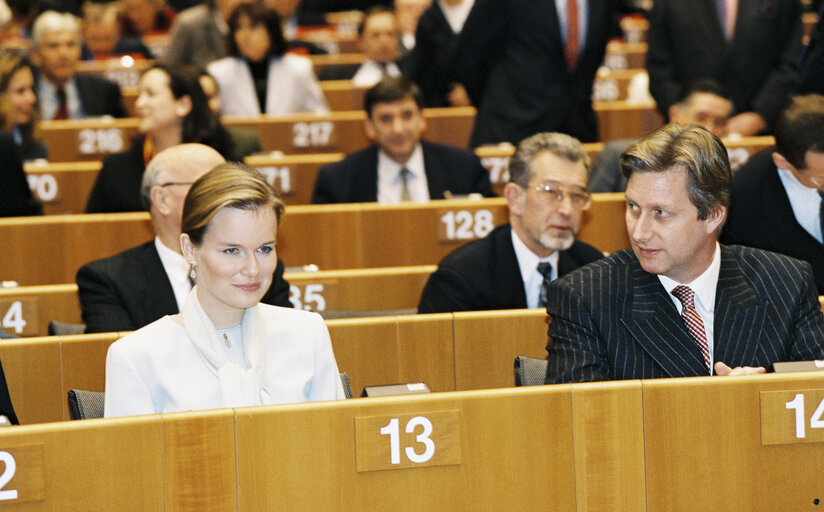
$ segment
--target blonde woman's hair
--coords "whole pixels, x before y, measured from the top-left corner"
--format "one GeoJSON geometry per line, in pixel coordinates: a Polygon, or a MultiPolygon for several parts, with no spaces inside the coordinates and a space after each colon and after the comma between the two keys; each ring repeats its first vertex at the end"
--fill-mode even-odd
{"type": "Polygon", "coordinates": [[[228,162],[217,166],[202,176],[193,183],[184,201],[182,217],[181,232],[187,234],[194,245],[200,245],[212,220],[221,209],[228,208],[257,211],[262,208],[273,207],[278,227],[284,214],[284,204],[272,187],[268,184],[262,174],[239,162],[228,162]]]}

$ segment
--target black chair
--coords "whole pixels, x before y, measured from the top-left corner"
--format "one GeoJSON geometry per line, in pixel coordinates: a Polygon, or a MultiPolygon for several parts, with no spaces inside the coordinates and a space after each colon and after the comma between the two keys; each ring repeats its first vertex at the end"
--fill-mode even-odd
{"type": "Polygon", "coordinates": [[[351,386],[350,378],[346,372],[340,372],[340,377],[345,394],[345,398],[349,399],[353,398],[353,394],[351,386]]]}
{"type": "Polygon", "coordinates": [[[515,386],[524,386],[543,385],[547,371],[547,361],[544,359],[540,359],[523,356],[517,356],[514,361],[515,377],[515,386]]]}
{"type": "Polygon", "coordinates": [[[69,335],[84,334],[85,328],[85,324],[81,323],[69,323],[53,320],[48,323],[48,335],[69,335]]]}
{"type": "Polygon", "coordinates": [[[75,389],[68,391],[68,400],[70,415],[72,420],[102,418],[104,414],[104,392],[100,391],[94,391],[75,389]]]}

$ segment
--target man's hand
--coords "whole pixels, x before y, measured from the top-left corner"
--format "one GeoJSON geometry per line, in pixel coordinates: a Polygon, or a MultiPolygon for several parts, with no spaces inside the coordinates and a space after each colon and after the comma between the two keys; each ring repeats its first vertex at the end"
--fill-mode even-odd
{"type": "Polygon", "coordinates": [[[731,368],[724,363],[719,361],[714,366],[715,374],[721,376],[747,375],[764,374],[766,371],[764,367],[751,367],[747,366],[741,367],[731,368]]]}
{"type": "Polygon", "coordinates": [[[738,134],[742,136],[753,136],[767,128],[767,123],[761,115],[755,112],[744,112],[734,116],[727,121],[726,126],[726,133],[731,134],[738,134]]]}

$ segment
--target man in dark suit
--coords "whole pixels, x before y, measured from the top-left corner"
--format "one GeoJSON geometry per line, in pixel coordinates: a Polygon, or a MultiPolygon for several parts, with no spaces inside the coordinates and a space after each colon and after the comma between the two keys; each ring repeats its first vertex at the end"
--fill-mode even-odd
{"type": "Polygon", "coordinates": [[[81,36],[77,19],[70,14],[62,14],[52,11],[47,11],[38,17],[33,25],[32,40],[34,63],[39,66],[35,88],[37,93],[41,119],[78,119],[103,116],[126,117],[119,86],[113,82],[102,78],[77,73],[76,68],[81,56],[81,36]]]}
{"type": "Polygon", "coordinates": [[[729,217],[721,238],[722,242],[739,244],[777,252],[806,261],[812,266],[819,295],[824,295],[824,247],[822,235],[821,192],[824,188],[824,95],[797,96],[779,118],[775,128],[776,147],[765,151],[753,158],[736,172],[733,184],[729,217]]]}
{"type": "Polygon", "coordinates": [[[598,140],[597,119],[592,107],[591,94],[596,71],[603,61],[607,40],[618,33],[614,3],[610,0],[578,0],[572,3],[562,2],[562,7],[572,5],[573,9],[557,9],[558,2],[536,2],[532,0],[477,0],[459,36],[451,66],[478,109],[471,146],[507,141],[514,144],[532,134],[547,131],[564,132],[586,143],[598,140]]]}
{"type": "MultiPolygon", "coordinates": [[[[183,203],[190,184],[209,170],[225,161],[217,151],[202,144],[184,144],[164,150],[154,157],[145,171],[141,193],[151,216],[156,236],[154,240],[111,257],[89,263],[79,270],[76,278],[86,332],[106,332],[135,330],[164,316],[178,313],[191,287],[188,265],[181,253],[179,242],[183,203]]],[[[289,285],[283,278],[283,264],[279,259],[272,284],[261,302],[289,307],[289,285]]]]}
{"type": "Polygon", "coordinates": [[[720,140],[702,127],[671,125],[660,128],[626,150],[622,158],[622,170],[628,178],[626,219],[632,250],[623,250],[550,283],[546,308],[552,319],[549,328],[547,383],[690,376],[763,373],[775,361],[824,359],[824,324],[809,264],[785,256],[748,247],[719,245],[716,237],[727,215],[732,177],[726,150],[720,140]]]}
{"type": "Polygon", "coordinates": [[[663,115],[679,97],[684,86],[699,78],[712,78],[720,82],[733,102],[735,114],[728,122],[727,132],[754,135],[770,126],[789,99],[796,77],[796,66],[801,46],[801,2],[794,0],[738,0],[735,10],[729,0],[698,0],[687,2],[680,0],[655,0],[649,19],[648,46],[646,65],[649,75],[650,91],[663,115]]]}
{"type": "Polygon", "coordinates": [[[382,202],[389,203],[405,200],[424,201],[431,199],[443,199],[448,195],[464,195],[472,193],[493,196],[488,174],[475,154],[465,150],[420,140],[427,124],[422,111],[422,96],[417,86],[403,77],[386,78],[367,91],[365,98],[366,119],[365,124],[366,133],[376,144],[320,169],[316,179],[312,203],[382,202]]]}
{"type": "Polygon", "coordinates": [[[589,157],[580,142],[568,135],[557,133],[539,133],[521,142],[510,162],[510,180],[503,190],[509,209],[509,223],[497,227],[486,237],[463,246],[444,258],[425,286],[418,308],[419,313],[530,308],[546,306],[546,286],[551,280],[602,257],[602,253],[588,244],[575,240],[584,210],[590,206],[591,198],[586,191],[589,157]]]}

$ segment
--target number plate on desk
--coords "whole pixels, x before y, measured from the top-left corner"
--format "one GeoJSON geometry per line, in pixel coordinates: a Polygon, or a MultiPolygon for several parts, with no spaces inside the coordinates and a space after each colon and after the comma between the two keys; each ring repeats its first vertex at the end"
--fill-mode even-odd
{"type": "Polygon", "coordinates": [[[20,336],[31,336],[45,333],[38,332],[38,302],[36,298],[32,297],[23,297],[12,300],[4,299],[0,299],[0,324],[8,333],[20,336]]]}
{"type": "Polygon", "coordinates": [[[438,225],[438,231],[437,235],[440,242],[449,242],[473,240],[487,236],[495,228],[495,220],[493,212],[487,209],[476,209],[478,210],[460,209],[443,209],[438,211],[440,221],[438,225]]]}
{"type": "Polygon", "coordinates": [[[461,464],[460,439],[460,410],[449,410],[406,415],[362,417],[355,418],[356,450],[357,471],[361,472],[461,464]]]}
{"type": "Polygon", "coordinates": [[[761,429],[762,445],[809,443],[824,442],[824,389],[814,389],[810,390],[780,391],[760,391],[761,429]]]}
{"type": "Polygon", "coordinates": [[[43,466],[43,445],[28,445],[30,446],[6,447],[0,446],[0,510],[7,503],[19,503],[45,500],[45,490],[43,466]]]}

